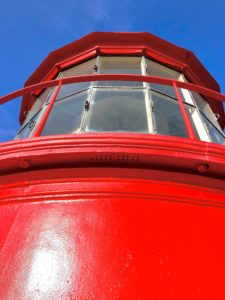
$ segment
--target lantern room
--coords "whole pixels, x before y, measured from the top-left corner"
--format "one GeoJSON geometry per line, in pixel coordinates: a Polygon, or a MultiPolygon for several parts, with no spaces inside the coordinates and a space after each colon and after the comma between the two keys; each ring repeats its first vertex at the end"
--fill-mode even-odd
{"type": "Polygon", "coordinates": [[[35,133],[39,124],[44,125],[40,132],[41,136],[64,134],[75,134],[95,132],[124,132],[146,134],[155,134],[188,138],[188,128],[192,136],[199,140],[221,144],[225,144],[223,130],[224,122],[224,112],[222,103],[216,99],[191,89],[179,87],[175,91],[172,80],[178,81],[182,83],[191,83],[218,90],[218,85],[192,53],[146,33],[132,34],[93,33],[73,43],[51,53],[26,83],[33,84],[40,80],[57,80],[86,75],[109,75],[101,77],[101,81],[97,76],[88,81],[68,84],[63,82],[54,100],[54,104],[43,124],[43,118],[56,91],[57,87],[50,87],[42,89],[28,97],[24,96],[20,119],[22,125],[15,138],[23,138],[32,137],[35,133]],[[145,82],[144,79],[135,81],[135,76],[127,75],[137,75],[157,77],[171,80],[170,84],[159,81],[155,82],[145,82]],[[109,79],[112,74],[125,75],[121,78],[114,76],[114,80],[109,79]],[[56,56],[61,57],[56,62],[56,56]]]}

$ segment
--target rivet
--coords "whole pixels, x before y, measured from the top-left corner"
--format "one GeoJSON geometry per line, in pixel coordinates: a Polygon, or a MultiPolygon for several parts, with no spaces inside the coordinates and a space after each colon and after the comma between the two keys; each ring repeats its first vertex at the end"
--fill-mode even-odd
{"type": "Polygon", "coordinates": [[[85,110],[88,110],[90,105],[88,101],[86,101],[85,104],[85,110]]]}
{"type": "Polygon", "coordinates": [[[197,170],[201,173],[202,173],[206,172],[209,168],[209,165],[206,163],[201,163],[203,164],[199,164],[197,167],[197,170]]]}
{"type": "Polygon", "coordinates": [[[29,167],[30,165],[29,161],[27,160],[19,160],[18,163],[18,165],[20,168],[24,168],[25,169],[29,167]]]}

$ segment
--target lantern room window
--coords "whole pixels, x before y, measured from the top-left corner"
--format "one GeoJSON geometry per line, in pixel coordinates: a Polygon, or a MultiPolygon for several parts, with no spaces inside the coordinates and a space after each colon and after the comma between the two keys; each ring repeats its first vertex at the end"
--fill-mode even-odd
{"type": "MultiPolygon", "coordinates": [[[[75,134],[85,132],[124,132],[150,134],[156,134],[188,138],[187,131],[174,88],[170,86],[159,84],[140,82],[116,81],[96,81],[92,82],[77,83],[62,85],[43,130],[41,136],[60,134],[75,134]]],[[[57,78],[61,78],[92,74],[140,74],[172,79],[183,81],[187,81],[183,74],[144,57],[97,57],[66,70],[60,72],[57,78]]],[[[209,105],[201,95],[189,91],[185,89],[179,89],[180,94],[196,137],[201,140],[216,143],[225,144],[225,138],[216,117],[213,113],[209,105]]],[[[15,138],[22,138],[31,136],[47,108],[56,88],[48,88],[37,98],[18,134],[15,138]]]]}
{"type": "MultiPolygon", "coordinates": [[[[60,72],[58,78],[64,78],[74,76],[78,76],[91,74],[95,73],[96,62],[96,58],[95,58],[91,60],[83,63],[77,66],[71,68],[64,71],[60,72]]],[[[69,96],[78,92],[85,89],[89,88],[90,84],[89,82],[85,82],[83,83],[78,83],[63,85],[61,88],[56,100],[69,96]]]]}
{"type": "Polygon", "coordinates": [[[145,96],[145,90],[132,90],[128,89],[122,90],[98,89],[94,89],[93,94],[93,99],[91,105],[90,111],[87,115],[87,121],[85,131],[116,132],[132,132],[149,133],[148,124],[146,111],[145,96]]]}
{"type": "MultiPolygon", "coordinates": [[[[142,74],[141,65],[141,57],[101,57],[99,58],[99,62],[98,73],[101,74],[142,74]]],[[[100,86],[143,86],[143,82],[117,81],[105,81],[96,83],[100,86]]]]}
{"type": "Polygon", "coordinates": [[[164,95],[156,92],[152,92],[151,94],[153,103],[153,109],[154,123],[155,133],[161,134],[164,135],[184,137],[188,137],[184,121],[181,114],[180,109],[178,102],[170,97],[164,95]]]}
{"type": "Polygon", "coordinates": [[[42,135],[46,135],[65,134],[78,132],[80,128],[81,124],[82,117],[84,112],[84,104],[86,100],[87,96],[87,92],[86,91],[69,96],[61,100],[56,101],[49,117],[42,132],[42,135]]]}
{"type": "MultiPolygon", "coordinates": [[[[180,73],[166,67],[160,64],[155,62],[148,59],[145,59],[146,63],[146,74],[152,76],[179,80],[180,74],[180,73]]],[[[176,95],[173,87],[169,86],[151,83],[149,84],[151,88],[151,89],[159,92],[163,94],[171,97],[176,98],[176,95]]]]}

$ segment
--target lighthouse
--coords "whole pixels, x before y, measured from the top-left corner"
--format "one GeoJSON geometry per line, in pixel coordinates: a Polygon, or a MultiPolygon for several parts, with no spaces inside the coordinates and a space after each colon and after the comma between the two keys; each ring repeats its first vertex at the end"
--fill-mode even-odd
{"type": "Polygon", "coordinates": [[[0,105],[22,96],[19,120],[21,125],[13,141],[0,143],[0,299],[49,300],[61,299],[65,300],[164,299],[225,299],[225,137],[223,132],[225,124],[224,104],[225,96],[221,94],[219,85],[192,52],[146,32],[134,33],[95,32],[50,53],[29,78],[22,89],[0,98],[0,105]]]}

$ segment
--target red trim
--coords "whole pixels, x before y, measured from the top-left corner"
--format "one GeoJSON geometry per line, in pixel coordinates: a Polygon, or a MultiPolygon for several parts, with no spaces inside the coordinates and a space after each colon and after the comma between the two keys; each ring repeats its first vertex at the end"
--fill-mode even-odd
{"type": "Polygon", "coordinates": [[[142,56],[143,54],[143,49],[141,48],[131,48],[133,47],[125,48],[115,47],[105,48],[103,47],[99,49],[99,55],[105,56],[109,55],[116,56],[142,56]]]}
{"type": "Polygon", "coordinates": [[[87,60],[89,60],[97,56],[97,49],[93,50],[91,50],[87,52],[72,58],[72,59],[67,60],[61,63],[57,64],[60,71],[64,69],[66,69],[73,66],[77,64],[79,64],[87,60]]]}
{"type": "MultiPolygon", "coordinates": [[[[199,165],[207,164],[209,167],[204,174],[208,176],[203,177],[201,184],[208,186],[212,186],[212,177],[215,183],[217,178],[224,179],[225,173],[225,165],[224,146],[210,143],[181,138],[157,135],[139,134],[93,133],[95,134],[86,133],[77,135],[58,135],[17,140],[12,141],[0,144],[0,156],[1,174],[17,172],[25,167],[29,170],[44,168],[45,170],[49,168],[62,166],[65,167],[80,166],[85,165],[89,167],[94,166],[114,166],[146,168],[162,170],[175,172],[181,174],[186,178],[190,174],[202,174],[199,170],[199,165]],[[28,162],[25,164],[20,162],[28,162]]],[[[216,182],[220,187],[224,189],[224,180],[216,182]]]]}
{"type": "Polygon", "coordinates": [[[182,71],[185,65],[185,64],[180,62],[165,55],[163,55],[155,51],[150,50],[146,50],[145,52],[145,56],[167,66],[171,67],[180,71],[182,71]]]}
{"type": "Polygon", "coordinates": [[[166,172],[166,175],[170,177],[170,182],[166,180],[165,172],[161,170],[160,171],[154,170],[154,176],[151,170],[144,170],[136,168],[126,168],[126,166],[114,168],[112,166],[102,168],[100,165],[87,168],[76,168],[76,172],[70,168],[64,168],[34,171],[29,172],[29,179],[23,182],[21,174],[13,174],[9,180],[0,188],[0,195],[4,200],[0,201],[0,206],[15,203],[19,204],[30,202],[44,202],[49,198],[55,202],[64,202],[70,200],[78,200],[86,198],[99,199],[108,199],[108,197],[119,197],[130,200],[135,199],[163,201],[184,204],[192,204],[214,208],[225,208],[225,193],[222,184],[220,188],[216,187],[215,179],[206,187],[200,176],[188,176],[180,173],[180,179],[175,172],[166,172]],[[148,178],[142,178],[148,175],[148,178]],[[65,176],[63,179],[62,174],[65,176]]]}

